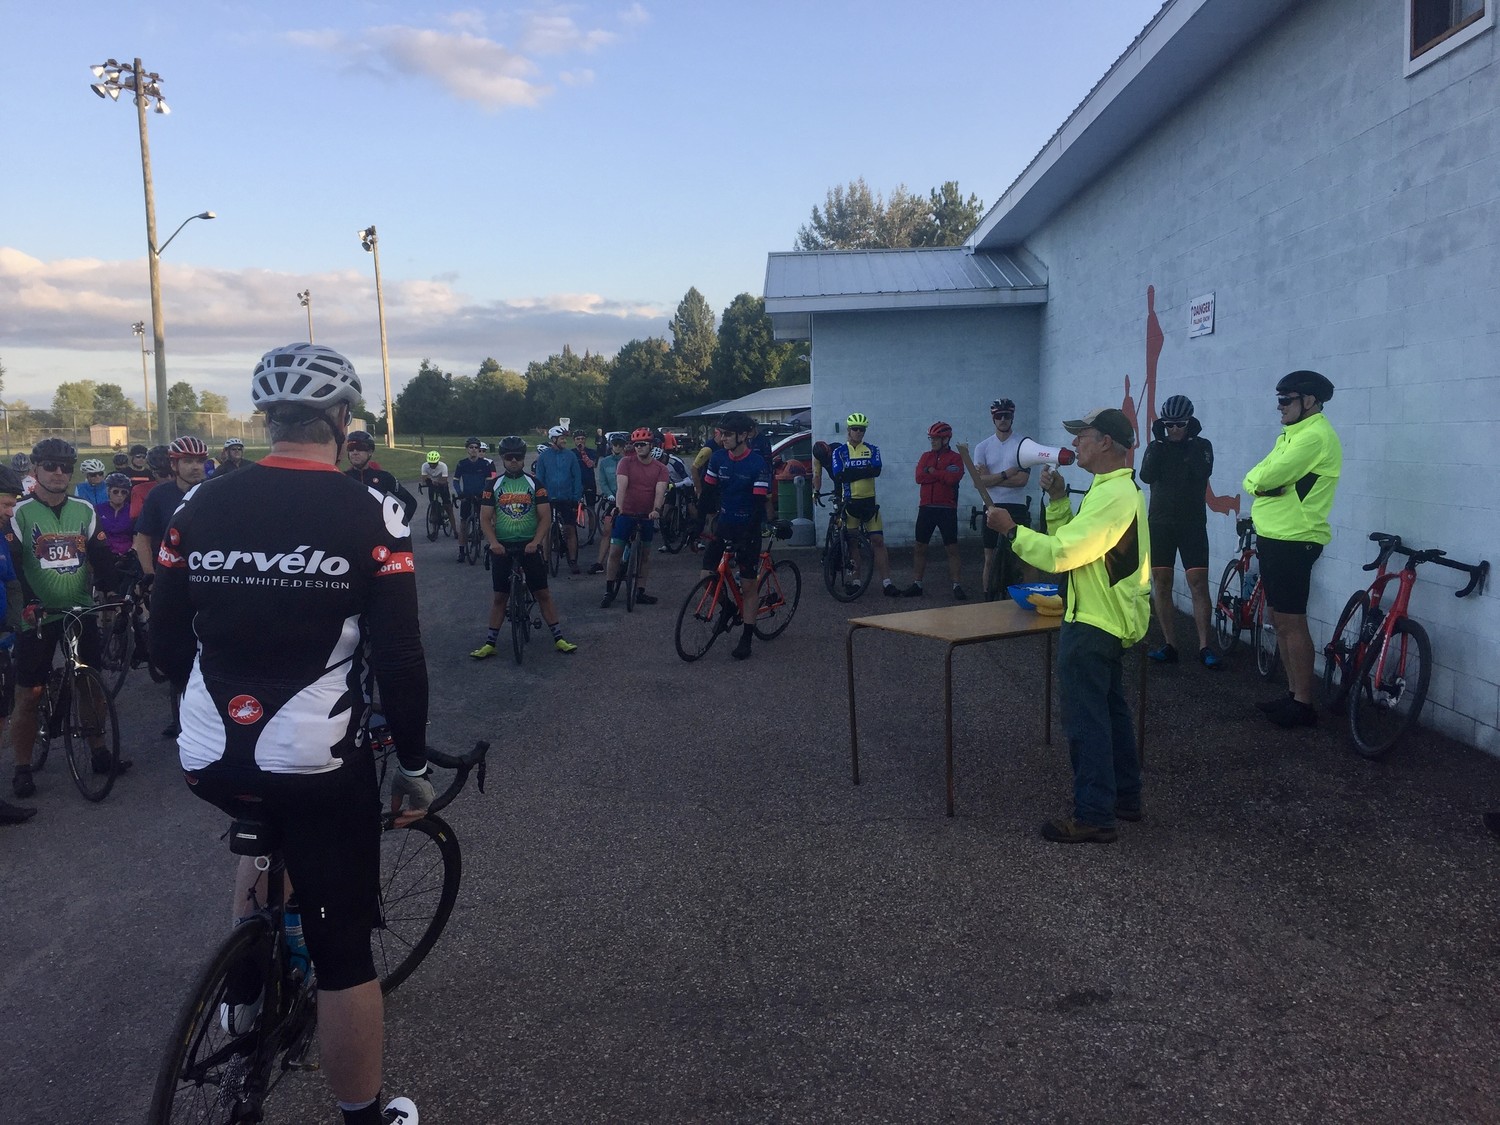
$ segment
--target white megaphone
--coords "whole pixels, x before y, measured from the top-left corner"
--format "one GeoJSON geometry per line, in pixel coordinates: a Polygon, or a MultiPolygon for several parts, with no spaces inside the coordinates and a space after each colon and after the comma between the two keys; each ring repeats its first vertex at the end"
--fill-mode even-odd
{"type": "Polygon", "coordinates": [[[1017,448],[1017,467],[1027,469],[1040,465],[1060,466],[1074,464],[1076,457],[1074,451],[1065,447],[1053,447],[1045,446],[1028,437],[1023,437],[1017,448]]]}

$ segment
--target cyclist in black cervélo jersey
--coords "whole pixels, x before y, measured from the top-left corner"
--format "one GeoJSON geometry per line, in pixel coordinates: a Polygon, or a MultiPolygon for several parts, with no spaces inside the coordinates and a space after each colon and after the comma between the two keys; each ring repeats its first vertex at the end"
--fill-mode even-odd
{"type": "MultiPolygon", "coordinates": [[[[253,815],[279,833],[316,978],[320,1062],[348,1125],[415,1119],[415,1108],[404,1098],[380,1108],[383,1000],[371,951],[371,932],[378,919],[381,810],[371,749],[363,736],[373,671],[400,762],[394,793],[407,802],[398,824],[422,815],[434,797],[423,752],[429,684],[421,640],[410,533],[397,498],[376,495],[337,470],[337,458],[362,387],[352,365],[332,349],[302,342],[265,353],[252,376],[252,402],[264,412],[272,451],[263,460],[191,492],[173,517],[159,551],[152,603],[151,657],[185,692],[181,706],[180,759],[191,791],[235,816],[253,815]]],[[[261,1002],[260,981],[241,981],[219,1013],[226,1031],[248,1026],[261,1002]]],[[[235,882],[234,915],[248,915],[257,872],[246,857],[235,882]]]]}

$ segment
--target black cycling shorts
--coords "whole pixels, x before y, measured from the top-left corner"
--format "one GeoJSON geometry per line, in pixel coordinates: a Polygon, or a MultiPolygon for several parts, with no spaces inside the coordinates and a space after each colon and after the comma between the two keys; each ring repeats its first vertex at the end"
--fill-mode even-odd
{"type": "Polygon", "coordinates": [[[551,499],[550,508],[553,521],[564,527],[576,526],[577,509],[579,501],[575,498],[572,499],[551,499]]]}
{"type": "Polygon", "coordinates": [[[1151,568],[1173,568],[1177,556],[1180,554],[1184,570],[1207,569],[1209,561],[1209,554],[1206,524],[1187,526],[1165,521],[1148,521],[1150,540],[1151,568]]]}
{"type": "MultiPolygon", "coordinates": [[[[1031,510],[1027,505],[1006,504],[997,506],[1004,508],[1018,526],[1031,528],[1031,510]]],[[[985,549],[995,549],[1000,541],[999,533],[993,530],[986,524],[981,524],[982,532],[982,544],[985,549]]],[[[1006,540],[1006,547],[1008,551],[1010,544],[1006,540]]]]}
{"type": "Polygon", "coordinates": [[[1308,542],[1276,540],[1260,537],[1257,542],[1261,576],[1268,606],[1277,612],[1289,614],[1306,614],[1309,597],[1311,571],[1322,550],[1322,545],[1308,542]]]}
{"type": "Polygon", "coordinates": [[[525,552],[525,542],[517,543],[502,543],[506,550],[505,556],[491,554],[492,589],[497,593],[508,593],[515,561],[519,556],[527,588],[534,593],[548,588],[548,573],[547,564],[540,550],[529,554],[525,552]]]}
{"type": "Polygon", "coordinates": [[[705,540],[701,566],[705,572],[717,569],[725,550],[731,550],[737,563],[741,579],[748,580],[755,578],[759,571],[761,548],[760,524],[756,522],[745,524],[726,524],[721,521],[718,525],[714,537],[705,540]]]}
{"type": "Polygon", "coordinates": [[[957,517],[957,509],[944,506],[920,506],[918,511],[915,535],[916,542],[924,545],[929,544],[935,531],[941,534],[944,546],[956,544],[958,538],[957,517]]]}
{"type": "MultiPolygon", "coordinates": [[[[53,658],[61,639],[64,621],[58,620],[46,625],[41,630],[23,629],[18,632],[15,649],[16,681],[19,686],[33,688],[45,685],[53,663],[53,658]]],[[[84,664],[97,668],[102,664],[99,626],[97,616],[91,615],[81,618],[79,653],[84,664]]]]}
{"type": "Polygon", "coordinates": [[[12,713],[15,690],[15,662],[10,651],[0,651],[0,719],[6,718],[12,713]]]}
{"type": "Polygon", "coordinates": [[[353,754],[337,770],[316,774],[277,774],[224,766],[222,762],[184,775],[190,791],[234,817],[251,816],[270,825],[280,835],[281,849],[303,920],[304,934],[321,989],[342,990],[377,979],[369,949],[370,935],[380,918],[379,896],[381,811],[373,756],[367,748],[353,754]]]}

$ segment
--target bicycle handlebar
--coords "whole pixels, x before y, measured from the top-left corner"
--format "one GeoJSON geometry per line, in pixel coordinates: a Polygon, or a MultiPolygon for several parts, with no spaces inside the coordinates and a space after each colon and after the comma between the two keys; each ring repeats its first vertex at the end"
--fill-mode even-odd
{"type": "Polygon", "coordinates": [[[1380,545],[1380,551],[1375,561],[1361,567],[1365,572],[1383,569],[1392,554],[1405,555],[1409,560],[1407,566],[1414,570],[1418,565],[1429,562],[1467,573],[1471,578],[1465,587],[1456,591],[1454,596],[1460,598],[1466,597],[1477,589],[1482,591],[1490,569],[1489,561],[1483,560],[1477,564],[1468,564],[1447,558],[1445,551],[1438,549],[1417,550],[1405,546],[1400,536],[1377,531],[1369,534],[1368,539],[1380,545]]]}

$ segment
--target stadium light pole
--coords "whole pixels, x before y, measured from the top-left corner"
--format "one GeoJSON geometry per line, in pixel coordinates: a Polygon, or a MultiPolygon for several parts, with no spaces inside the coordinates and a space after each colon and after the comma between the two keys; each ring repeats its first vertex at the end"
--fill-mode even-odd
{"type": "Polygon", "coordinates": [[[149,384],[149,378],[146,361],[147,351],[145,344],[145,321],[137,321],[132,324],[132,333],[138,337],[140,343],[142,372],[143,380],[143,406],[146,423],[146,444],[152,445],[151,413],[149,384]]]}
{"type": "Polygon", "coordinates": [[[164,436],[169,430],[167,411],[167,379],[164,342],[164,323],[161,301],[154,193],[151,169],[146,112],[150,104],[158,114],[166,115],[171,111],[160,95],[160,74],[145,71],[139,57],[129,64],[122,64],[112,58],[89,69],[100,80],[89,87],[98,97],[117,101],[122,91],[130,91],[137,109],[148,239],[148,261],[158,405],[158,431],[164,436]]]}
{"type": "Polygon", "coordinates": [[[308,343],[315,343],[313,326],[312,301],[310,293],[310,288],[299,292],[297,295],[300,301],[301,306],[307,310],[308,334],[308,343]]]}
{"type": "Polygon", "coordinates": [[[386,447],[393,449],[395,445],[394,403],[391,395],[386,328],[384,313],[376,227],[371,225],[358,232],[362,247],[373,254],[376,289],[385,400],[386,432],[386,447]]]}

